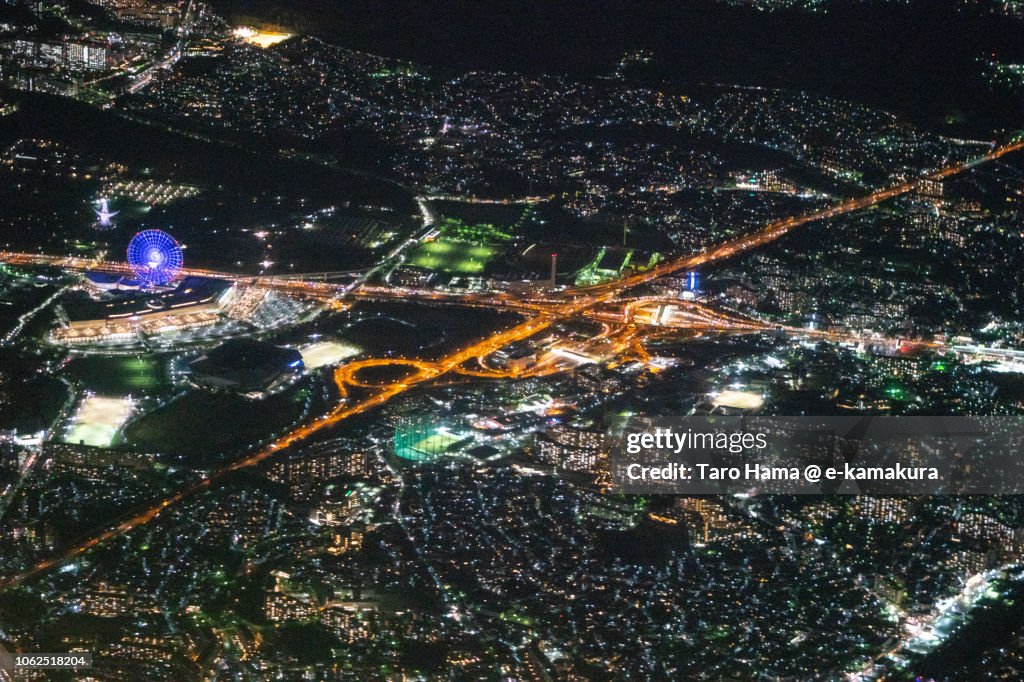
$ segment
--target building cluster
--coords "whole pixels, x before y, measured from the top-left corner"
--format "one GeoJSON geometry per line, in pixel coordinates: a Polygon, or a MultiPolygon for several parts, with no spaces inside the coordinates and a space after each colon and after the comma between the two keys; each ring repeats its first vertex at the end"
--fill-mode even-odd
{"type": "Polygon", "coordinates": [[[775,248],[749,256],[741,262],[717,272],[705,279],[709,294],[734,308],[797,326],[865,331],[899,338],[977,337],[993,331],[1009,342],[1015,334],[1010,307],[1024,295],[1024,291],[996,283],[1003,269],[1020,258],[1020,235],[1011,229],[1017,215],[1012,208],[984,209],[938,183],[928,183],[915,195],[895,202],[888,215],[867,214],[829,221],[809,229],[814,237],[841,231],[844,239],[818,241],[812,250],[799,241],[784,241],[775,248]],[[996,303],[977,316],[974,303],[998,288],[1005,291],[1007,306],[996,303]]]}
{"type": "MultiPolygon", "coordinates": [[[[900,636],[905,625],[928,620],[936,602],[960,589],[962,581],[1008,560],[1024,549],[1011,510],[891,497],[770,498],[704,497],[641,499],[602,491],[601,474],[611,442],[598,418],[642,389],[669,410],[681,389],[694,401],[716,382],[772,394],[782,385],[810,385],[821,372],[797,346],[779,341],[752,354],[751,341],[733,340],[700,384],[683,364],[647,380],[628,368],[581,367],[574,376],[439,388],[428,396],[411,396],[337,436],[266,461],[254,479],[226,482],[161,517],[151,531],[128,537],[69,562],[70,569],[32,583],[37,594],[117,625],[85,642],[57,629],[69,650],[92,650],[100,667],[188,677],[212,660],[240,674],[271,676],[298,671],[322,679],[387,670],[410,674],[433,659],[441,669],[501,669],[518,676],[626,674],[748,676],[769,667],[778,675],[811,676],[859,667],[865,654],[900,636]],[[421,463],[396,457],[394,431],[406,427],[414,436],[410,447],[429,448],[438,430],[421,426],[428,408],[473,416],[471,423],[444,425],[441,435],[476,429],[473,447],[490,446],[488,457],[465,457],[462,448],[421,463]],[[519,437],[496,421],[523,407],[545,414],[519,437]],[[171,625],[149,617],[164,614],[169,603],[177,604],[171,625]],[[670,651],[651,668],[644,650],[670,651]],[[129,623],[113,615],[126,610],[138,616],[129,623]],[[78,581],[75,576],[96,574],[103,580],[78,581]],[[729,653],[738,647],[750,654],[739,659],[729,653]],[[922,528],[948,529],[929,537],[922,528]]],[[[115,450],[53,444],[44,477],[29,484],[47,493],[30,496],[8,511],[9,562],[31,562],[63,545],[73,529],[63,517],[86,522],[98,505],[136,506],[166,484],[165,476],[195,476],[199,473],[163,472],[150,460],[115,450]]]]}
{"type": "Polygon", "coordinates": [[[0,25],[0,79],[4,84],[19,90],[43,92],[76,98],[93,103],[106,103],[130,90],[139,83],[146,83],[162,60],[161,53],[175,50],[172,39],[175,31],[197,29],[212,43],[223,33],[223,22],[210,14],[203,4],[158,0],[98,0],[88,3],[42,2],[22,3],[29,11],[18,25],[0,25]]]}
{"type": "Polygon", "coordinates": [[[183,4],[179,2],[155,0],[92,0],[95,4],[109,11],[119,22],[129,25],[154,29],[168,29],[176,27],[180,23],[183,4]]]}
{"type": "MultiPolygon", "coordinates": [[[[580,83],[563,78],[477,73],[446,80],[405,63],[344,50],[311,38],[297,38],[264,50],[238,41],[223,51],[214,67],[198,73],[179,71],[122,103],[137,114],[195,126],[316,141],[336,130],[361,131],[401,150],[380,161],[407,180],[436,193],[476,197],[550,197],[579,216],[618,221],[627,216],[641,222],[632,239],[650,242],[650,231],[660,231],[679,248],[696,248],[799,207],[810,209],[838,187],[885,183],[971,155],[970,147],[954,145],[888,115],[845,102],[791,92],[735,88],[697,95],[682,95],[631,86],[620,80],[580,83]],[[783,169],[765,158],[762,167],[736,171],[727,157],[714,151],[693,155],[657,134],[671,128],[788,154],[794,162],[783,169]],[[803,187],[794,180],[799,167],[809,165],[829,179],[816,188],[803,187]],[[627,137],[607,134],[619,128],[632,131],[627,137]]],[[[330,148],[318,147],[318,153],[331,155],[330,148]]]]}
{"type": "Polygon", "coordinates": [[[11,47],[11,57],[27,66],[44,67],[56,67],[77,73],[106,71],[110,66],[111,52],[108,44],[101,39],[82,40],[66,38],[58,40],[43,40],[17,39],[11,47]]]}
{"type": "MultiPolygon", "coordinates": [[[[1020,172],[1006,163],[968,181],[921,181],[912,193],[877,209],[823,221],[703,272],[660,280],[638,293],[655,304],[630,320],[609,302],[592,318],[553,322],[541,333],[461,365],[480,369],[393,394],[386,360],[347,385],[330,368],[352,356],[434,359],[518,318],[488,305],[487,295],[545,291],[465,276],[478,296],[472,307],[423,305],[383,299],[395,284],[428,289],[444,278],[408,262],[387,282],[374,281],[349,308],[301,304],[282,292],[311,283],[186,277],[146,288],[129,272],[89,276],[57,295],[71,277],[0,278],[4,329],[31,325],[0,363],[0,409],[11,411],[21,377],[43,375],[61,385],[54,424],[63,425],[89,382],[110,388],[81,432],[106,429],[109,441],[156,445],[97,447],[15,429],[0,433],[0,575],[52,567],[0,596],[4,636],[26,651],[90,651],[100,679],[753,679],[830,679],[854,674],[886,656],[916,660],[956,634],[935,629],[958,618],[964,598],[1005,589],[986,580],[1024,556],[1024,504],[1018,496],[941,497],[736,495],[710,497],[621,494],[608,484],[612,426],[628,415],[1021,414],[1024,391],[1008,369],[1020,369],[1024,284],[1009,275],[1024,268],[1019,220],[1024,192],[1020,172]],[[698,300],[761,325],[675,332],[662,323],[698,300]],[[309,439],[287,438],[297,426],[329,420],[370,394],[388,399],[309,439]],[[77,375],[81,360],[144,356],[157,369],[77,375]],[[52,294],[57,303],[50,318],[27,313],[52,294]],[[80,545],[96,528],[113,529],[100,543],[80,545]],[[620,320],[636,334],[615,340],[620,320]]],[[[193,4],[106,0],[99,3],[121,22],[142,27],[121,113],[238,140],[253,136],[288,158],[345,166],[332,142],[339,133],[367,134],[386,149],[358,161],[478,210],[491,201],[527,201],[532,228],[545,225],[531,204],[541,198],[586,228],[593,284],[625,273],[632,259],[654,265],[656,249],[689,250],[971,156],[980,146],[946,140],[867,107],[796,92],[716,86],[689,96],[631,84],[623,74],[646,57],[634,54],[613,78],[580,83],[565,77],[478,73],[449,77],[305,38],[226,36],[202,9],[180,35],[194,34],[185,48],[175,39],[193,4]],[[678,133],[721,142],[705,155],[665,139],[678,133]],[[767,152],[738,166],[727,151],[734,144],[767,152]],[[199,68],[178,68],[179,53],[210,58],[199,68]]],[[[336,275],[342,252],[389,253],[409,238],[396,221],[347,215],[308,198],[248,194],[244,228],[212,227],[264,268],[289,250],[315,252],[336,275]]],[[[148,205],[155,220],[176,200],[192,199],[202,215],[215,186],[136,176],[46,140],[20,140],[0,156],[8,197],[71,178],[107,195],[148,205]]],[[[55,39],[16,37],[3,70],[88,80],[122,68],[114,40],[96,55],[85,36],[55,39]]],[[[436,247],[519,240],[513,229],[451,220],[436,247]]],[[[57,209],[20,224],[7,214],[5,240],[65,243],[57,209]]],[[[560,259],[544,253],[547,292],[558,288],[560,259]]],[[[1020,642],[989,656],[1005,667],[1020,664],[1020,642]]],[[[820,3],[756,0],[758,6],[820,3]]]]}

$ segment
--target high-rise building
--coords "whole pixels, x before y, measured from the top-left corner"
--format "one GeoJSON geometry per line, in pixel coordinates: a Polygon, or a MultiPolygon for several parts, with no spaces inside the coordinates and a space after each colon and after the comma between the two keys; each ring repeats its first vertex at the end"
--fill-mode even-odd
{"type": "Polygon", "coordinates": [[[608,466],[607,462],[611,447],[609,436],[599,431],[580,429],[565,425],[558,425],[537,434],[535,438],[536,457],[541,462],[555,467],[560,470],[575,471],[589,473],[597,473],[608,466]]]}
{"type": "Polygon", "coordinates": [[[11,53],[14,58],[27,66],[57,67],[73,72],[94,72],[107,70],[109,62],[109,49],[106,43],[96,40],[56,40],[38,41],[19,39],[13,43],[11,53]]]}
{"type": "Polygon", "coordinates": [[[58,471],[77,475],[90,480],[108,480],[110,471],[123,472],[139,472],[152,469],[155,460],[152,455],[116,448],[103,448],[74,443],[49,442],[44,445],[44,455],[46,459],[52,460],[54,469],[58,471]]]}
{"type": "Polygon", "coordinates": [[[313,449],[302,451],[286,459],[276,462],[268,468],[267,475],[271,479],[289,486],[296,497],[307,498],[318,489],[323,482],[337,477],[363,477],[368,473],[367,456],[362,450],[353,450],[344,443],[336,441],[331,441],[320,445],[313,449]]]}
{"type": "Polygon", "coordinates": [[[911,505],[906,498],[861,496],[856,499],[855,508],[860,515],[877,522],[903,524],[908,520],[911,509],[911,505]]]}
{"type": "Polygon", "coordinates": [[[676,500],[676,508],[694,517],[695,524],[692,539],[699,543],[706,544],[729,538],[736,539],[752,536],[752,529],[746,524],[729,516],[724,507],[712,499],[701,497],[684,497],[676,500]]]}

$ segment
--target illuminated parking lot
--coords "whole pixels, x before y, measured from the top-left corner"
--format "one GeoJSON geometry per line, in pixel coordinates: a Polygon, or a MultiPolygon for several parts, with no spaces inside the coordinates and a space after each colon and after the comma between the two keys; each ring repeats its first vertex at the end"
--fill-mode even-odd
{"type": "Polygon", "coordinates": [[[64,440],[69,443],[78,443],[98,447],[110,447],[121,427],[127,422],[134,410],[134,403],[130,398],[116,397],[103,397],[90,395],[80,403],[72,419],[70,427],[64,440]]]}

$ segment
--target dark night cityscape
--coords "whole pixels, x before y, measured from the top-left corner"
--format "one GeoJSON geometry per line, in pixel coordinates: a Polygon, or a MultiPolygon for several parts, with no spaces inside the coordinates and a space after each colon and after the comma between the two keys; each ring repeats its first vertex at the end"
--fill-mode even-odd
{"type": "MultiPolygon", "coordinates": [[[[1024,437],[999,458],[959,453],[929,494],[849,482],[812,495],[750,479],[722,494],[623,490],[619,460],[629,427],[682,417],[714,424],[790,418],[985,418],[1006,426],[1024,412],[1024,0],[681,0],[674,2],[498,0],[0,0],[0,680],[248,681],[253,680],[483,680],[537,682],[608,680],[1024,680],[1024,437]]],[[[927,439],[887,455],[925,472],[941,448],[927,439]]],[[[822,463],[794,445],[800,467],[822,463]]]]}

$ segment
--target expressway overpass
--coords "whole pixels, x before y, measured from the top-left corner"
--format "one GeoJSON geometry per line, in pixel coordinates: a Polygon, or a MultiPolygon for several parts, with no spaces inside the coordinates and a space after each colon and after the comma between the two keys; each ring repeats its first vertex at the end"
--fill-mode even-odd
{"type": "MultiPolygon", "coordinates": [[[[800,226],[873,207],[890,199],[912,192],[922,180],[939,180],[956,175],[1024,148],[1024,139],[1017,139],[974,160],[951,165],[916,179],[878,190],[866,196],[846,200],[827,208],[775,221],[754,232],[734,238],[700,253],[678,257],[648,270],[625,278],[598,285],[570,289],[547,295],[556,308],[558,301],[577,298],[598,301],[608,294],[617,294],[680,271],[690,270],[727,259],[779,239],[800,226]]],[[[366,294],[356,293],[368,287],[364,284],[355,289],[318,280],[319,275],[303,278],[299,275],[265,276],[242,275],[202,269],[185,269],[182,274],[220,278],[262,286],[289,293],[323,299],[345,295],[386,298],[392,295],[385,292],[389,287],[375,286],[366,294]]],[[[124,263],[30,253],[0,252],[0,260],[16,265],[45,265],[76,271],[97,270],[131,275],[131,269],[124,263]]],[[[453,301],[460,295],[468,305],[480,301],[503,307],[515,307],[519,302],[509,294],[483,295],[393,288],[394,297],[402,296],[419,300],[453,301]]],[[[319,273],[328,275],[351,274],[347,273],[319,273]]]]}
{"type": "MultiPolygon", "coordinates": [[[[281,451],[353,416],[369,411],[418,386],[429,383],[446,374],[465,371],[467,363],[477,362],[513,342],[527,339],[548,329],[557,322],[619,301],[628,290],[666,275],[723,260],[778,239],[801,225],[870,207],[915,189],[917,180],[882,189],[864,197],[844,201],[829,208],[773,222],[756,231],[729,241],[701,253],[680,257],[642,273],[606,284],[562,292],[563,300],[545,302],[543,311],[510,328],[495,333],[467,347],[431,362],[380,358],[369,358],[337,367],[334,378],[342,399],[333,409],[312,421],[297,427],[254,453],[221,468],[100,530],[60,552],[0,581],[0,588],[12,587],[78,556],[100,544],[153,521],[166,509],[222,480],[236,471],[257,465],[281,451]],[[361,385],[358,373],[362,368],[383,365],[408,367],[412,372],[392,382],[365,389],[357,398],[348,388],[361,385]]],[[[943,179],[1024,148],[1024,140],[1015,140],[971,162],[955,164],[926,175],[923,179],[943,179]]],[[[9,253],[0,255],[0,259],[17,264],[44,264],[72,269],[95,269],[96,262],[56,257],[9,253]]],[[[636,347],[635,325],[626,323],[608,332],[620,352],[636,347]]],[[[329,295],[330,286],[322,283],[286,281],[270,285],[325,295],[329,295]]],[[[187,273],[218,277],[223,273],[191,271],[187,273]]],[[[238,281],[239,276],[227,276],[238,281]]]]}

